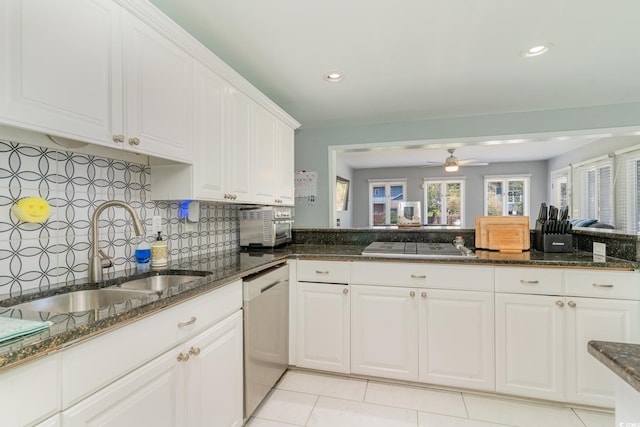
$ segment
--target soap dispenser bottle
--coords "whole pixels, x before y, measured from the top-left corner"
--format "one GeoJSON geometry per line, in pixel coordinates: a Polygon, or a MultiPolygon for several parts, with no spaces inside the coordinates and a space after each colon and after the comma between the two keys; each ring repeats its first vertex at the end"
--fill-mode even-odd
{"type": "Polygon", "coordinates": [[[161,236],[161,232],[159,232],[155,242],[151,246],[151,267],[157,268],[158,267],[164,267],[168,265],[168,247],[167,243],[163,240],[161,236]]]}

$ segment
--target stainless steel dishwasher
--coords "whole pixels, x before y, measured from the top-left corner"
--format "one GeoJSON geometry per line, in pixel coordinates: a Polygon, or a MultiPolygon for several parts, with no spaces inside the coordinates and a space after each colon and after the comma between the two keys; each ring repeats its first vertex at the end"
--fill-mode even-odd
{"type": "Polygon", "coordinates": [[[289,267],[284,263],[243,280],[244,350],[244,414],[245,418],[249,417],[286,370],[288,365],[289,330],[289,267]]]}

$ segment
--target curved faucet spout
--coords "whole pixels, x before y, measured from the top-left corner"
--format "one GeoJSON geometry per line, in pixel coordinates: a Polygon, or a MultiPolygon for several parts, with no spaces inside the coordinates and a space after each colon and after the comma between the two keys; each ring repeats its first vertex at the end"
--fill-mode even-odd
{"type": "Polygon", "coordinates": [[[91,225],[91,237],[92,235],[91,250],[89,256],[89,266],[88,277],[90,282],[98,282],[102,280],[102,270],[113,265],[113,261],[99,249],[99,240],[98,231],[99,217],[103,211],[110,207],[120,207],[126,210],[132,218],[134,230],[137,236],[141,236],[145,234],[145,229],[136,212],[129,204],[121,201],[108,201],[97,207],[92,216],[91,225]]]}

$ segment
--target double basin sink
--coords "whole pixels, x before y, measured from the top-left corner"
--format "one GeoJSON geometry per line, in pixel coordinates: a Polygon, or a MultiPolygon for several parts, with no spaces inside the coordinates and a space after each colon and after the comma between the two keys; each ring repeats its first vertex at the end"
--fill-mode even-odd
{"type": "Polygon", "coordinates": [[[42,298],[12,306],[11,308],[32,311],[59,313],[77,312],[100,309],[132,299],[155,293],[160,293],[172,287],[202,278],[204,275],[182,275],[160,274],[146,277],[133,279],[114,285],[105,288],[74,291],[42,298]]]}

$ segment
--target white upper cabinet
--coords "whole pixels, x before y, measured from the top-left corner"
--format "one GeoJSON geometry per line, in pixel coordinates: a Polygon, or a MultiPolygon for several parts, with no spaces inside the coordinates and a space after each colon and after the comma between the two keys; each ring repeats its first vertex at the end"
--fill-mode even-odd
{"type": "Polygon", "coordinates": [[[278,121],[276,117],[260,106],[256,104],[255,109],[255,132],[254,149],[252,150],[254,163],[254,192],[255,200],[267,204],[273,204],[276,198],[276,134],[278,121]]]}
{"type": "Polygon", "coordinates": [[[0,14],[2,21],[0,32],[0,42],[4,48],[0,52],[0,72],[3,88],[0,92],[0,121],[6,124],[27,128],[45,133],[112,146],[112,81],[117,73],[120,60],[117,56],[119,42],[120,8],[110,0],[59,0],[51,3],[35,0],[1,0],[0,5],[0,14]]]}
{"type": "Polygon", "coordinates": [[[192,161],[192,73],[193,61],[192,57],[158,32],[129,13],[124,12],[123,29],[124,74],[123,79],[124,107],[114,104],[113,116],[117,119],[122,117],[123,122],[117,124],[114,134],[124,137],[124,146],[134,151],[175,160],[192,161]]]}
{"type": "Polygon", "coordinates": [[[281,204],[291,206],[295,204],[294,183],[294,130],[282,121],[278,121],[277,128],[276,149],[277,147],[275,171],[276,187],[276,204],[281,204]]]}
{"type": "Polygon", "coordinates": [[[251,155],[253,132],[252,128],[253,122],[253,101],[244,94],[231,86],[229,91],[228,108],[229,117],[227,138],[228,158],[227,167],[228,171],[227,194],[225,198],[235,202],[252,202],[251,181],[251,174],[252,168],[251,155]]]}
{"type": "Polygon", "coordinates": [[[99,0],[63,0],[54,2],[3,0],[0,4],[6,20],[0,33],[3,45],[8,47],[1,56],[0,66],[6,87],[0,105],[0,122],[49,134],[116,148],[123,147],[134,152],[181,161],[191,162],[192,127],[191,116],[192,57],[159,33],[111,1],[99,0]]]}

